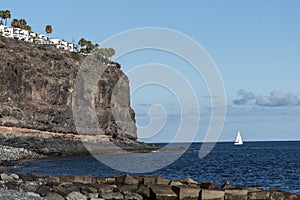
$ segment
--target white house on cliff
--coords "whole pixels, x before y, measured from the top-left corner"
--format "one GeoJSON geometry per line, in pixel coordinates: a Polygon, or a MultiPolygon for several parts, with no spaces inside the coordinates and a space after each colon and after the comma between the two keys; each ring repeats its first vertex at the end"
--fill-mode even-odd
{"type": "Polygon", "coordinates": [[[12,38],[29,42],[33,42],[39,44],[52,44],[56,46],[57,48],[70,51],[73,52],[78,52],[78,45],[75,44],[64,40],[56,39],[51,39],[47,36],[30,31],[18,28],[1,25],[0,26],[0,35],[8,38],[12,38]]]}

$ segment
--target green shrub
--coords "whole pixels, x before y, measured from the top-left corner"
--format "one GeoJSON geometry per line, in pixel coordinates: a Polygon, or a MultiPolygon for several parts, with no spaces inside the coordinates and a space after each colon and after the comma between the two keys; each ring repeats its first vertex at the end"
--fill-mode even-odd
{"type": "Polygon", "coordinates": [[[41,60],[45,62],[48,61],[48,57],[47,54],[44,54],[41,58],[41,60]]]}
{"type": "Polygon", "coordinates": [[[80,58],[80,57],[79,53],[75,52],[71,52],[71,57],[75,60],[79,60],[80,58]]]}

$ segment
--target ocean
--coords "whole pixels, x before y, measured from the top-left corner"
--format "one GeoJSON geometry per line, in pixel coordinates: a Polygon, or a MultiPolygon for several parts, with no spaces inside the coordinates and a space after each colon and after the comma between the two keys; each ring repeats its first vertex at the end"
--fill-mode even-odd
{"type": "MultiPolygon", "coordinates": [[[[159,175],[166,178],[173,179],[179,179],[188,177],[200,182],[207,180],[212,181],[220,186],[228,181],[237,186],[244,187],[258,186],[267,189],[274,187],[293,193],[300,194],[300,142],[246,142],[241,146],[234,146],[233,143],[217,143],[211,152],[205,158],[199,159],[198,154],[202,143],[194,143],[189,147],[189,151],[185,152],[181,157],[171,164],[161,169],[151,172],[146,173],[146,175],[159,175]]],[[[124,172],[113,169],[103,164],[91,156],[75,156],[71,157],[51,157],[33,160],[21,163],[9,170],[9,172],[18,173],[37,173],[43,175],[85,175],[89,174],[95,177],[103,177],[125,173],[124,172]]],[[[147,161],[172,156],[180,152],[154,152],[147,157],[147,161]]],[[[126,165],[127,155],[109,155],[108,158],[112,160],[123,160],[126,165]]],[[[132,154],[133,158],[144,156],[141,154],[132,154]]],[[[158,144],[157,145],[163,146],[166,144],[158,144]]],[[[136,176],[141,174],[132,174],[136,176]]]]}

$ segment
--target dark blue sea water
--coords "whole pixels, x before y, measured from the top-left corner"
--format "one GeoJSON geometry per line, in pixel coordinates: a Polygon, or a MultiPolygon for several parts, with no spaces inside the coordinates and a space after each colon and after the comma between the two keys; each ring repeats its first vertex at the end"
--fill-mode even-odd
{"type": "MultiPolygon", "coordinates": [[[[237,186],[258,186],[266,188],[274,187],[294,193],[300,194],[300,142],[245,142],[243,146],[235,146],[231,143],[217,143],[213,150],[203,159],[198,159],[198,153],[201,143],[195,143],[191,145],[188,152],[184,153],[182,157],[170,165],[161,169],[147,174],[150,175],[159,175],[171,179],[177,179],[189,177],[199,182],[205,180],[209,180],[214,182],[220,186],[228,180],[237,186]]],[[[107,167],[91,156],[82,156],[80,157],[57,157],[34,160],[20,164],[10,170],[10,172],[27,173],[32,172],[45,175],[59,175],[63,174],[78,175],[84,175],[89,174],[96,177],[101,176],[107,176],[121,174],[122,172],[107,167]]],[[[168,153],[154,153],[147,159],[156,159],[162,157],[178,153],[168,153]]],[[[109,155],[112,160],[122,159],[122,157],[126,159],[126,155],[109,155]]],[[[141,156],[139,153],[132,156],[141,156]]]]}

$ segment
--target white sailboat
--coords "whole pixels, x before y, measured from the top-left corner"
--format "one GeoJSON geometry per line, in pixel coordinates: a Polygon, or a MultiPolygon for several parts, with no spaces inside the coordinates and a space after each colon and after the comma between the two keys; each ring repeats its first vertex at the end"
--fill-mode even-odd
{"type": "Polygon", "coordinates": [[[234,145],[243,145],[243,141],[241,136],[240,131],[238,131],[236,139],[234,145]]]}

